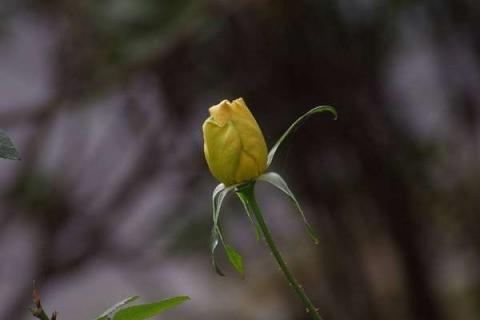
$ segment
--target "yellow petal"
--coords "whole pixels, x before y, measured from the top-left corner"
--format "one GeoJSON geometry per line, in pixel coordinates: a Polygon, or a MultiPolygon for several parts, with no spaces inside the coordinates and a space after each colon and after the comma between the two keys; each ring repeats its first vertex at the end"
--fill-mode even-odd
{"type": "Polygon", "coordinates": [[[261,129],[242,98],[238,98],[232,102],[225,100],[214,106],[209,109],[211,116],[203,123],[204,147],[204,151],[208,166],[213,176],[218,180],[226,185],[230,185],[255,179],[265,171],[267,166],[267,147],[261,129]]]}
{"type": "Polygon", "coordinates": [[[223,100],[223,101],[216,105],[209,108],[210,115],[211,115],[216,123],[220,126],[224,126],[231,117],[232,113],[231,107],[230,106],[230,102],[227,100],[223,100]]]}

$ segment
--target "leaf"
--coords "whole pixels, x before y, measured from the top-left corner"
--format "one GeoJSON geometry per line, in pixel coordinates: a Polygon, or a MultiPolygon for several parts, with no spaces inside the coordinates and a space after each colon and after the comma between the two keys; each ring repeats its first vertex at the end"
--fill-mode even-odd
{"type": "Polygon", "coordinates": [[[267,164],[267,168],[271,163],[277,150],[283,141],[295,130],[309,117],[314,114],[323,112],[327,111],[333,114],[336,121],[337,115],[335,108],[330,106],[319,106],[310,110],[306,113],[297,119],[285,132],[278,140],[270,150],[268,155],[267,164]]]}
{"type": "Polygon", "coordinates": [[[11,140],[3,130],[0,130],[0,158],[8,159],[13,160],[20,160],[20,157],[18,152],[11,140]]]}
{"type": "Polygon", "coordinates": [[[161,313],[190,299],[189,297],[185,296],[180,296],[152,303],[139,305],[134,306],[123,309],[119,311],[114,315],[113,320],[142,320],[150,318],[161,313]]]}
{"type": "Polygon", "coordinates": [[[304,223],[310,236],[316,245],[319,243],[318,237],[310,224],[307,220],[301,207],[299,203],[290,189],[282,177],[278,174],[274,172],[269,172],[264,174],[257,178],[258,181],[264,181],[269,183],[276,187],[286,194],[294,204],[298,210],[302,217],[304,223]]]}
{"type": "Polygon", "coordinates": [[[244,272],[243,259],[241,255],[234,249],[230,246],[224,243],[224,247],[230,262],[234,267],[240,275],[243,280],[244,277],[244,272]]]}
{"type": "Polygon", "coordinates": [[[108,309],[106,311],[96,318],[94,319],[97,320],[104,320],[111,319],[111,318],[113,314],[114,313],[122,307],[138,299],[140,297],[136,296],[132,296],[130,297],[125,299],[117,303],[108,309]]]}

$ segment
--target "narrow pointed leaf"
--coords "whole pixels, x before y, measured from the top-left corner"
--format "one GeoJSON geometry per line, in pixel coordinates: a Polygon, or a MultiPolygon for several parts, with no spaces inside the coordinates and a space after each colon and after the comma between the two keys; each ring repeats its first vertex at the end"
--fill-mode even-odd
{"type": "Polygon", "coordinates": [[[243,280],[244,277],[244,272],[243,259],[241,255],[234,249],[229,245],[225,244],[224,247],[230,262],[234,267],[240,275],[243,280]]]}
{"type": "Polygon", "coordinates": [[[268,172],[256,179],[259,181],[264,181],[269,183],[276,187],[286,194],[290,199],[296,207],[301,215],[304,223],[309,234],[313,241],[317,244],[319,243],[318,237],[309,222],[308,222],[300,205],[293,193],[288,186],[282,177],[278,174],[274,172],[268,172]]]}
{"type": "Polygon", "coordinates": [[[267,162],[267,166],[269,166],[273,160],[274,156],[282,142],[302,124],[307,118],[316,113],[319,113],[327,111],[333,114],[336,121],[337,115],[335,108],[330,106],[319,106],[310,110],[306,113],[300,117],[290,126],[269,151],[267,162]]]}
{"type": "Polygon", "coordinates": [[[20,158],[19,154],[17,150],[11,140],[6,133],[2,130],[0,130],[0,158],[8,159],[13,160],[19,160],[20,158]]]}
{"type": "Polygon", "coordinates": [[[121,308],[134,301],[138,299],[140,297],[136,296],[131,296],[117,303],[108,309],[94,320],[104,320],[111,319],[113,314],[121,308]]]}
{"type": "Polygon", "coordinates": [[[114,315],[113,320],[142,320],[150,318],[159,314],[186,301],[190,299],[189,297],[185,296],[180,296],[152,303],[139,305],[134,306],[123,309],[119,311],[114,315]]]}

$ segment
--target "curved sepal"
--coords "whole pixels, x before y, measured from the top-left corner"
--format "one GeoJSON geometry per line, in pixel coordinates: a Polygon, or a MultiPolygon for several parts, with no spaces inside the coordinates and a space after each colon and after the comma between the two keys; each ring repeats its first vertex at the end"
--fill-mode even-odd
{"type": "Polygon", "coordinates": [[[212,261],[212,265],[216,273],[221,276],[225,276],[225,275],[221,270],[215,260],[215,251],[219,243],[221,235],[219,229],[214,226],[215,227],[212,227],[210,243],[211,257],[212,261]]]}
{"type": "Polygon", "coordinates": [[[256,240],[259,241],[262,234],[260,227],[253,214],[249,209],[248,204],[244,201],[246,200],[239,195],[238,196],[238,197],[241,201],[243,205],[249,219],[252,225],[254,226],[255,230],[256,240]]]}
{"type": "Polygon", "coordinates": [[[233,188],[231,187],[227,187],[222,183],[221,182],[214,190],[212,196],[213,219],[214,225],[215,226],[217,225],[221,207],[223,201],[227,195],[233,188]]]}
{"type": "Polygon", "coordinates": [[[243,258],[233,247],[229,245],[224,241],[219,222],[219,218],[221,206],[225,198],[229,192],[233,190],[236,186],[227,187],[223,184],[219,184],[214,190],[212,196],[213,218],[213,224],[211,234],[210,251],[211,249],[212,264],[216,273],[222,276],[226,276],[221,270],[215,260],[215,251],[220,242],[223,245],[229,261],[232,265],[238,272],[242,278],[244,277],[243,258]]]}
{"type": "Polygon", "coordinates": [[[244,279],[244,271],[243,258],[234,248],[229,245],[225,243],[224,244],[224,248],[226,252],[229,261],[239,274],[242,279],[244,279]]]}
{"type": "Polygon", "coordinates": [[[293,203],[298,210],[302,217],[304,223],[308,232],[310,237],[311,237],[315,244],[319,243],[318,237],[309,222],[308,222],[300,205],[293,193],[290,189],[287,184],[282,177],[278,174],[274,172],[269,172],[264,174],[257,178],[257,181],[263,181],[267,182],[271,184],[286,194],[293,203]]]}
{"type": "Polygon", "coordinates": [[[224,274],[219,267],[215,260],[215,251],[219,243],[222,238],[221,232],[218,223],[219,216],[222,203],[228,193],[231,189],[227,188],[224,184],[219,184],[214,190],[212,194],[213,223],[211,234],[210,245],[211,256],[212,260],[212,264],[217,274],[224,276],[224,274]]]}
{"type": "Polygon", "coordinates": [[[335,108],[330,106],[319,106],[310,110],[306,113],[297,119],[285,132],[278,140],[270,150],[268,154],[267,167],[269,167],[274,158],[275,154],[282,142],[310,116],[316,113],[319,113],[327,111],[333,114],[336,121],[337,115],[335,108]]]}

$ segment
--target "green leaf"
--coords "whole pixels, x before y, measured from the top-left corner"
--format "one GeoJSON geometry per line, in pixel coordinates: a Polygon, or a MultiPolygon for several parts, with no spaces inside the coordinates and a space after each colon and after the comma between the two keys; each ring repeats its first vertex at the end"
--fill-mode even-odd
{"type": "Polygon", "coordinates": [[[234,249],[230,246],[224,243],[224,247],[230,262],[234,267],[240,275],[243,280],[244,277],[244,272],[243,259],[241,255],[234,249]]]}
{"type": "Polygon", "coordinates": [[[140,297],[136,296],[132,296],[130,297],[125,299],[117,303],[108,309],[94,320],[104,320],[111,319],[113,314],[121,308],[126,305],[138,299],[140,297]]]}
{"type": "Polygon", "coordinates": [[[306,113],[297,119],[286,131],[269,151],[267,162],[267,166],[270,166],[271,162],[272,162],[276,152],[279,147],[283,141],[307,119],[307,118],[316,113],[319,113],[327,111],[333,114],[336,121],[337,115],[335,108],[330,106],[319,106],[310,110],[306,113]]]}
{"type": "Polygon", "coordinates": [[[0,158],[8,159],[13,160],[20,160],[20,157],[18,152],[11,140],[3,130],[0,130],[0,158]]]}
{"type": "Polygon", "coordinates": [[[119,311],[114,315],[113,320],[142,320],[150,318],[161,313],[190,299],[189,297],[185,296],[180,296],[152,303],[139,305],[134,306],[123,309],[119,311]]]}
{"type": "Polygon", "coordinates": [[[276,187],[286,194],[294,204],[298,210],[302,217],[304,223],[310,236],[316,245],[319,243],[318,237],[309,222],[308,222],[300,205],[293,193],[288,186],[282,177],[278,174],[274,172],[269,172],[264,174],[257,178],[257,181],[264,181],[269,183],[276,187]]]}

